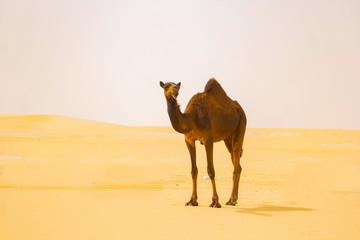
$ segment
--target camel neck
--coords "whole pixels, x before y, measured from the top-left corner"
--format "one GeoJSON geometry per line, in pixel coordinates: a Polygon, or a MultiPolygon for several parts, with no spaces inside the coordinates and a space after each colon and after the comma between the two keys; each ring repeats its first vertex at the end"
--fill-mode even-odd
{"type": "Polygon", "coordinates": [[[172,98],[168,99],[167,100],[167,108],[170,120],[173,127],[177,132],[182,133],[186,133],[190,131],[191,129],[187,116],[185,114],[181,113],[180,108],[176,100],[172,98]]]}

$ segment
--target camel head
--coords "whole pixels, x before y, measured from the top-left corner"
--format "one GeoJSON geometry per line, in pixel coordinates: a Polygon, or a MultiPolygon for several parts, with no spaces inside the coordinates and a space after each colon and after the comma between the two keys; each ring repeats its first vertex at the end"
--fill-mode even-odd
{"type": "Polygon", "coordinates": [[[162,83],[164,82],[160,81],[160,86],[164,89],[165,97],[168,99],[172,98],[176,100],[177,97],[179,93],[180,85],[181,87],[181,82],[180,82],[176,84],[172,82],[162,83]]]}

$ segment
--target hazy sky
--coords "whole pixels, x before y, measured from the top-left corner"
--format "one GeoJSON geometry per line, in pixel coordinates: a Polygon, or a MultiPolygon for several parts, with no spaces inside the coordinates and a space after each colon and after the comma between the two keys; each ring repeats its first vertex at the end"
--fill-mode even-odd
{"type": "Polygon", "coordinates": [[[166,101],[158,81],[183,82],[178,99],[183,110],[193,94],[202,91],[208,79],[215,76],[232,99],[236,99],[243,107],[247,114],[249,127],[323,128],[360,129],[360,0],[318,0],[266,1],[262,0],[236,1],[177,1],[163,0],[159,1],[57,0],[0,0],[0,114],[55,114],[127,125],[170,125],[166,108],[166,101]]]}

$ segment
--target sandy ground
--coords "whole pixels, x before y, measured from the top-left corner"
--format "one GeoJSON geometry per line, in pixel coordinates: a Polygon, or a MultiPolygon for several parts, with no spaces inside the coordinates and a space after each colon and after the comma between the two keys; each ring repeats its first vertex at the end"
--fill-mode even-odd
{"type": "Polygon", "coordinates": [[[207,178],[204,146],[197,145],[199,176],[199,207],[184,207],[191,194],[190,159],[182,136],[169,127],[129,127],[57,116],[24,116],[0,115],[0,240],[83,239],[348,239],[360,239],[360,131],[338,130],[248,129],[245,138],[244,155],[241,161],[243,171],[240,182],[240,195],[237,207],[231,207],[224,204],[230,196],[232,184],[232,167],[229,154],[222,142],[215,144],[214,154],[217,185],[222,209],[208,208],[211,201],[211,183],[207,178]]]}

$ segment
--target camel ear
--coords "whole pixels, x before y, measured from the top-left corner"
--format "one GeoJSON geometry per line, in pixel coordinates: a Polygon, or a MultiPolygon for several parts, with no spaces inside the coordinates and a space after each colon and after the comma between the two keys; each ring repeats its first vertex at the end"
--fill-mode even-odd
{"type": "Polygon", "coordinates": [[[165,84],[162,82],[162,81],[160,81],[160,85],[163,89],[165,84]]]}
{"type": "Polygon", "coordinates": [[[180,89],[181,83],[181,82],[180,81],[177,85],[180,89]]]}

